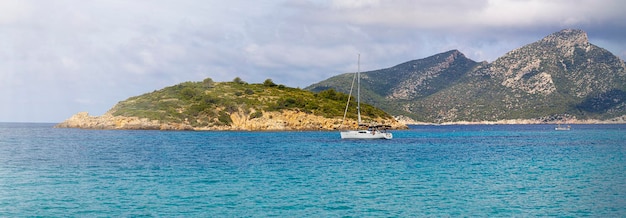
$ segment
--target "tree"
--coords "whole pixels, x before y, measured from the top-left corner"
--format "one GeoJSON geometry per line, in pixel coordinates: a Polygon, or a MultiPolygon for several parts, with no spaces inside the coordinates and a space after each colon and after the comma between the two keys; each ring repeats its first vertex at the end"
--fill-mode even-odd
{"type": "Polygon", "coordinates": [[[272,80],[268,78],[269,79],[266,79],[263,83],[263,85],[269,87],[273,87],[277,86],[272,80]]]}
{"type": "Polygon", "coordinates": [[[213,88],[214,86],[214,82],[211,78],[207,78],[205,79],[204,79],[202,83],[203,87],[208,88],[213,88]]]}
{"type": "Polygon", "coordinates": [[[235,77],[233,80],[234,83],[241,84],[245,84],[245,82],[239,77],[235,77]]]}

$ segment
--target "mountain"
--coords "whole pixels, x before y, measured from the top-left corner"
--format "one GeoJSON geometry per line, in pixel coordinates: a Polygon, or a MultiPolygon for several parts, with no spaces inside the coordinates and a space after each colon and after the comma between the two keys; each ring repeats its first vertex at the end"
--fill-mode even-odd
{"type": "MultiPolygon", "coordinates": [[[[405,105],[418,99],[422,99],[442,91],[451,85],[456,83],[472,70],[480,64],[467,58],[460,52],[456,50],[452,50],[447,52],[435,55],[428,58],[406,62],[387,69],[365,72],[361,72],[361,95],[362,101],[375,105],[389,112],[397,114],[404,114],[411,111],[404,108],[405,105]]],[[[310,86],[304,89],[316,92],[331,89],[341,92],[348,93],[353,73],[348,73],[339,75],[310,86]]]]}
{"type": "MultiPolygon", "coordinates": [[[[474,61],[467,58],[459,51],[453,50],[422,59],[410,61],[390,68],[360,73],[362,77],[362,100],[383,109],[394,115],[403,115],[420,122],[455,122],[468,121],[473,122],[518,119],[535,119],[547,121],[595,119],[606,120],[626,115],[626,63],[608,51],[590,43],[586,34],[583,30],[566,29],[547,36],[540,40],[509,52],[491,63],[474,61]]],[[[345,93],[350,84],[351,72],[333,77],[305,88],[314,91],[333,89],[345,93]]]]}
{"type": "MultiPolygon", "coordinates": [[[[186,82],[127,99],[118,103],[102,116],[91,116],[86,112],[78,113],[55,127],[65,128],[112,129],[149,129],[172,130],[331,130],[356,125],[356,108],[350,108],[346,121],[342,122],[348,95],[330,90],[317,93],[275,84],[269,79],[261,84],[248,84],[237,78],[232,82],[214,82],[208,78],[201,82],[186,82]]],[[[364,121],[390,125],[397,129],[405,129],[405,125],[399,123],[386,112],[363,103],[361,109],[364,121]]]]}

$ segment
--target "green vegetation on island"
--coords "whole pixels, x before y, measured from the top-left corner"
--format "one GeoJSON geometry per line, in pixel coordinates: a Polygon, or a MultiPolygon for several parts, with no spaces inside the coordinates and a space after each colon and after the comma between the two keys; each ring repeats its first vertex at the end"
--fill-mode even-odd
{"type": "MultiPolygon", "coordinates": [[[[148,93],[130,98],[115,105],[109,112],[116,116],[137,117],[169,123],[185,123],[194,127],[206,127],[231,125],[231,113],[245,114],[250,120],[262,117],[264,113],[269,112],[288,110],[306,113],[327,118],[342,118],[349,95],[330,89],[317,93],[276,84],[270,79],[258,84],[248,84],[238,77],[230,82],[214,82],[210,77],[200,82],[185,82],[148,93]]],[[[385,119],[394,119],[390,115],[381,110],[362,103],[361,111],[366,120],[385,119]]],[[[356,104],[353,97],[352,102],[347,114],[348,118],[356,119],[356,104]]]]}

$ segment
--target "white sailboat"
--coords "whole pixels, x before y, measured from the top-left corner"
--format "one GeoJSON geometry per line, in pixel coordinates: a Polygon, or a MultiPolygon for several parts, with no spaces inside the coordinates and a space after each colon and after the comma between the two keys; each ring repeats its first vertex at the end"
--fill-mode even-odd
{"type": "MultiPolygon", "coordinates": [[[[358,126],[356,130],[346,130],[340,132],[342,139],[393,139],[393,134],[387,131],[391,126],[387,125],[371,125],[363,124],[361,119],[360,106],[360,55],[359,53],[358,62],[358,68],[357,72],[355,76],[357,80],[357,108],[358,126]]],[[[344,114],[344,121],[346,116],[349,105],[350,99],[349,97],[344,114]]],[[[353,80],[353,84],[350,91],[350,97],[352,93],[352,88],[354,84],[354,78],[353,80]]]]}
{"type": "Polygon", "coordinates": [[[569,125],[565,126],[561,126],[561,124],[557,124],[559,125],[556,127],[555,126],[555,130],[560,131],[567,131],[571,129],[571,126],[569,125]]]}

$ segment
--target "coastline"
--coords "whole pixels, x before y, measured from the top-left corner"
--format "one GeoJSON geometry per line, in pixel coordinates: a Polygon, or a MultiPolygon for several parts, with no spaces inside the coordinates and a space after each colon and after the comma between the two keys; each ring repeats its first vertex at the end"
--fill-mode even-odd
{"type": "MultiPolygon", "coordinates": [[[[58,128],[100,129],[139,130],[177,130],[200,131],[333,131],[348,127],[348,125],[353,125],[355,129],[357,121],[350,119],[346,119],[343,126],[341,118],[327,118],[301,112],[285,110],[281,112],[265,112],[262,117],[256,118],[252,118],[247,114],[240,111],[230,114],[230,118],[232,122],[226,125],[200,126],[193,126],[187,121],[182,123],[172,122],[163,122],[159,120],[151,120],[146,118],[115,116],[110,112],[100,116],[92,116],[87,112],[80,112],[53,127],[58,128]]],[[[390,119],[381,119],[373,120],[373,122],[381,124],[390,125],[392,130],[404,129],[408,129],[408,126],[392,118],[390,119]]]]}
{"type": "MultiPolygon", "coordinates": [[[[92,116],[87,112],[79,112],[63,122],[54,125],[54,128],[106,129],[135,130],[175,130],[198,131],[334,131],[349,127],[345,125],[341,126],[341,119],[326,118],[294,111],[277,112],[265,113],[263,117],[252,119],[246,114],[239,112],[233,113],[230,117],[232,121],[229,125],[213,126],[192,126],[188,122],[180,123],[164,122],[157,120],[150,120],[146,118],[115,116],[109,112],[99,116],[92,116]]],[[[580,120],[573,117],[565,119],[550,119],[546,118],[524,119],[514,119],[491,121],[461,121],[434,123],[435,122],[418,122],[403,116],[397,116],[389,120],[376,120],[375,122],[392,125],[392,130],[408,129],[408,125],[429,125],[433,126],[450,125],[522,125],[526,124],[530,125],[543,124],[553,125],[588,124],[626,124],[626,115],[605,120],[590,119],[580,120]]],[[[356,129],[356,121],[348,119],[346,123],[352,123],[356,129]]]]}
{"type": "Polygon", "coordinates": [[[461,125],[529,125],[546,124],[550,125],[565,124],[565,125],[570,124],[626,124],[626,120],[579,120],[557,121],[547,121],[528,119],[518,120],[510,120],[488,121],[465,121],[445,122],[439,123],[417,122],[401,122],[407,125],[461,125]]]}

